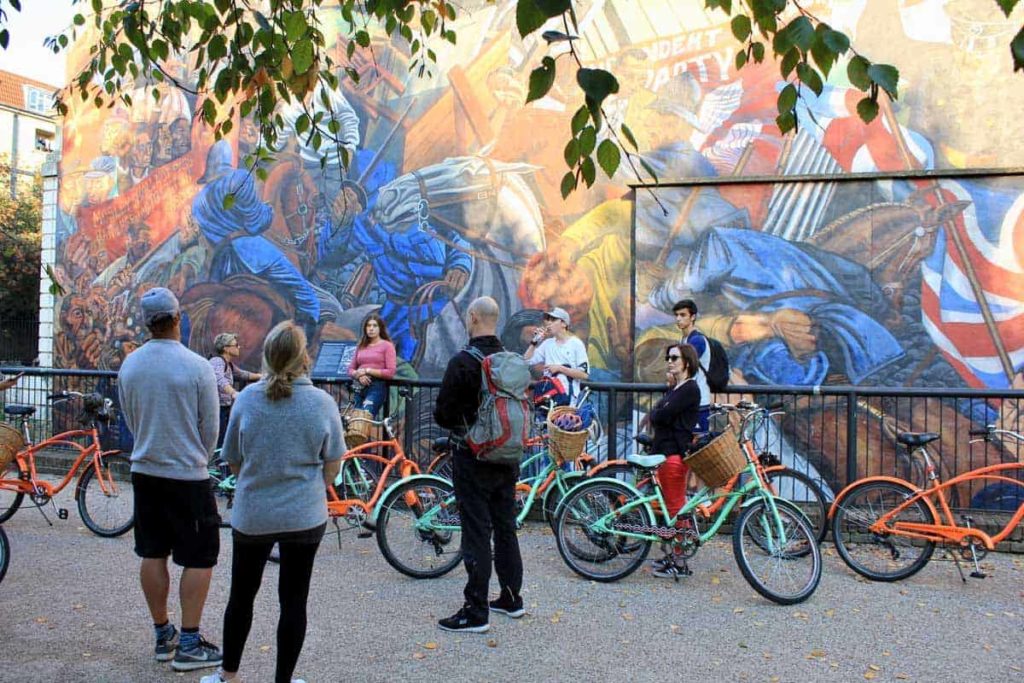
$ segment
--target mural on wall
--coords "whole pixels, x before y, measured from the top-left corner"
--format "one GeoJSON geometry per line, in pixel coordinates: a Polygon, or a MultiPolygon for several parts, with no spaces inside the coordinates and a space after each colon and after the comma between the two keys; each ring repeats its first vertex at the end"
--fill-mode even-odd
{"type": "MultiPolygon", "coordinates": [[[[342,169],[340,149],[328,149],[326,171],[301,135],[285,135],[264,182],[239,165],[258,140],[251,122],[239,121],[232,136],[214,144],[211,132],[192,120],[196,99],[166,83],[136,83],[135,106],[98,110],[78,102],[66,121],[57,224],[57,266],[68,291],[56,311],[55,363],[62,367],[113,368],[145,337],[135,313],[140,295],[154,285],[171,287],[184,305],[189,346],[206,355],[220,330],[240,333],[244,366],[255,369],[264,332],[281,319],[294,318],[306,326],[314,354],[322,341],[355,339],[366,315],[377,310],[387,322],[407,376],[438,376],[451,353],[467,341],[461,315],[474,296],[490,294],[501,304],[500,332],[509,347],[523,349],[543,310],[558,305],[570,312],[575,333],[586,341],[593,379],[661,380],[657,359],[672,331],[671,302],[690,295],[702,304],[701,325],[728,347],[737,383],[814,385],[827,383],[994,387],[1024,386],[1024,182],[1017,178],[706,185],[630,193],[627,170],[562,200],[563,148],[578,98],[571,72],[564,69],[547,97],[524,106],[529,71],[547,47],[540,38],[519,39],[513,1],[468,3],[458,26],[458,46],[438,45],[439,74],[425,80],[408,75],[400,43],[376,36],[373,61],[358,52],[351,64],[363,77],[310,102],[339,120],[351,167],[342,169]],[[222,198],[231,191],[237,200],[226,210],[222,198]]],[[[1024,123],[1006,113],[1024,109],[1024,94],[1005,49],[1020,20],[1004,20],[991,0],[818,2],[814,14],[849,33],[863,53],[901,67],[903,95],[867,127],[854,114],[857,97],[838,66],[822,95],[801,105],[799,134],[782,137],[774,123],[780,79],[775,64],[733,69],[736,48],[725,17],[694,2],[607,0],[578,3],[582,55],[616,72],[622,88],[607,108],[612,124],[629,123],[647,160],[663,180],[1024,166],[1024,123]]],[[[320,14],[328,33],[343,35],[340,12],[320,14]]],[[[165,67],[187,83],[195,66],[179,60],[165,67]]],[[[85,38],[71,51],[69,73],[86,55],[85,38]]],[[[999,409],[988,407],[969,418],[990,419],[999,409]]],[[[280,112],[287,122],[299,116],[293,106],[280,112]]],[[[337,58],[344,62],[345,40],[337,39],[337,58]]]]}

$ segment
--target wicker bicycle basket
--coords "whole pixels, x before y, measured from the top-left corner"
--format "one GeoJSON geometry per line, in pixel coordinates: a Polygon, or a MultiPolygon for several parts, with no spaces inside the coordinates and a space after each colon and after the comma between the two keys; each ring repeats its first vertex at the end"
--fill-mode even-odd
{"type": "Polygon", "coordinates": [[[25,446],[25,441],[20,431],[11,425],[0,423],[0,470],[7,466],[7,464],[13,460],[18,452],[25,446]]]}
{"type": "Polygon", "coordinates": [[[371,440],[371,433],[373,416],[371,412],[365,410],[353,408],[349,408],[344,413],[346,428],[345,437],[346,447],[350,449],[361,445],[371,440]]]}
{"type": "Polygon", "coordinates": [[[569,406],[559,406],[554,408],[548,413],[547,426],[549,451],[560,466],[565,462],[574,460],[582,453],[589,435],[589,431],[566,431],[556,426],[552,421],[560,414],[569,413],[576,414],[576,409],[569,406]]]}
{"type": "Polygon", "coordinates": [[[746,465],[746,459],[734,433],[728,429],[704,447],[686,457],[684,461],[707,486],[714,488],[725,485],[731,478],[741,472],[746,465]]]}

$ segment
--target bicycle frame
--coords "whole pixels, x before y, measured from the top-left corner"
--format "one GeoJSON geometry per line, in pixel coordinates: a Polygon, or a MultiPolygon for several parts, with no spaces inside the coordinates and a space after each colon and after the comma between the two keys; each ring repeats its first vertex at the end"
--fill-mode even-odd
{"type": "Polygon", "coordinates": [[[50,437],[36,444],[30,445],[18,453],[15,458],[21,471],[29,473],[28,479],[0,479],[0,488],[33,495],[39,492],[51,498],[62,491],[77,474],[75,497],[76,501],[78,496],[78,486],[88,467],[81,467],[87,458],[92,458],[91,466],[95,467],[97,480],[100,484],[102,491],[107,494],[116,489],[116,483],[104,477],[98,461],[105,455],[120,452],[116,450],[106,451],[101,450],[98,430],[94,424],[90,429],[71,430],[50,437]],[[57,485],[39,479],[35,464],[35,454],[45,448],[55,446],[71,447],[79,451],[67,473],[57,485]],[[71,439],[84,437],[91,439],[89,445],[83,446],[71,439]]]}
{"type": "Polygon", "coordinates": [[[348,450],[342,458],[342,467],[345,461],[360,460],[375,462],[382,466],[382,471],[371,497],[366,501],[356,498],[343,499],[339,497],[334,485],[328,487],[328,514],[333,517],[345,516],[353,507],[360,508],[367,517],[371,516],[386,487],[388,476],[398,466],[402,478],[419,473],[419,466],[413,461],[407,458],[398,439],[369,442],[348,450]],[[395,450],[395,454],[389,458],[369,452],[374,449],[390,447],[395,450]]]}
{"type": "MultiPolygon", "coordinates": [[[[897,507],[882,516],[869,527],[870,532],[883,535],[893,535],[945,544],[963,545],[972,537],[981,542],[987,550],[994,550],[996,545],[1006,539],[1024,518],[1024,503],[1020,506],[1005,526],[997,535],[991,536],[979,529],[957,525],[945,492],[949,488],[978,480],[1012,483],[1024,487],[1019,480],[1000,474],[1011,470],[1024,473],[1024,463],[1005,463],[984,467],[964,473],[944,482],[931,478],[928,488],[921,489],[902,479],[891,477],[871,477],[854,482],[839,494],[829,513],[831,518],[847,491],[853,486],[866,481],[884,481],[899,484],[918,492],[897,507]],[[929,508],[937,523],[890,522],[894,517],[918,501],[929,508]]],[[[934,472],[929,459],[929,470],[934,472]]]]}

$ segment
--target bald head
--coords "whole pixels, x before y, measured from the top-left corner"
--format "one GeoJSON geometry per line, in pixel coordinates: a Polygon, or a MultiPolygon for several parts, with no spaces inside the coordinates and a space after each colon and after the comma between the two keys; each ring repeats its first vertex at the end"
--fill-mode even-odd
{"type": "Polygon", "coordinates": [[[484,296],[473,300],[467,310],[467,326],[470,337],[495,335],[499,314],[499,308],[497,303],[492,297],[484,296]]]}

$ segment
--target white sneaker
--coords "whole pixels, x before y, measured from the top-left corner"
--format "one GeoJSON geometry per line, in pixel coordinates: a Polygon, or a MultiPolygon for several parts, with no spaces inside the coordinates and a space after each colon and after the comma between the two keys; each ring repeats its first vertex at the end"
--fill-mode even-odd
{"type": "Polygon", "coordinates": [[[224,683],[224,679],[221,677],[220,672],[219,672],[205,676],[200,679],[200,683],[224,683]]]}

